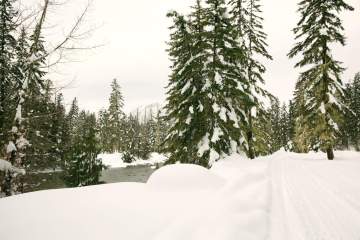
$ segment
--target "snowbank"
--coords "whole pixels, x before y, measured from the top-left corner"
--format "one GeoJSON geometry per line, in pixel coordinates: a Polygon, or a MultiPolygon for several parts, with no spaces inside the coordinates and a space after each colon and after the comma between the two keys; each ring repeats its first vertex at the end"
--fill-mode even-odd
{"type": "Polygon", "coordinates": [[[99,153],[98,158],[102,159],[103,164],[109,167],[110,168],[123,168],[131,166],[136,166],[153,165],[160,164],[164,163],[167,159],[167,157],[158,153],[151,153],[149,158],[148,160],[138,159],[135,161],[131,163],[127,163],[123,162],[121,153],[113,153],[109,154],[105,153],[104,154],[100,154],[99,153]]]}
{"type": "Polygon", "coordinates": [[[336,152],[336,161],[327,161],[325,154],[299,154],[279,152],[272,156],[261,158],[251,161],[235,155],[217,163],[209,170],[196,166],[178,164],[162,168],[153,174],[147,184],[133,183],[121,183],[82,188],[46,191],[21,195],[0,200],[0,240],[21,240],[29,238],[39,240],[77,240],[81,239],[92,240],[117,240],[121,239],[132,240],[263,240],[314,240],[318,239],[335,240],[341,239],[352,240],[360,240],[360,154],[351,152],[336,152]]]}
{"type": "MultiPolygon", "coordinates": [[[[133,183],[126,183],[112,184],[83,188],[46,191],[21,195],[0,200],[0,232],[1,240],[20,240],[29,238],[39,240],[77,240],[81,239],[92,240],[104,239],[109,240],[121,239],[132,240],[215,240],[262,239],[266,237],[268,223],[267,190],[267,176],[263,169],[256,170],[256,174],[261,177],[238,188],[234,186],[234,180],[250,179],[249,172],[245,169],[251,165],[251,161],[240,159],[220,166],[215,172],[195,165],[183,165],[179,164],[162,168],[151,177],[147,184],[133,183]],[[232,172],[235,166],[239,174],[239,178],[234,177],[228,178],[227,172],[232,172]]],[[[263,160],[262,165],[267,165],[263,160]]]]}

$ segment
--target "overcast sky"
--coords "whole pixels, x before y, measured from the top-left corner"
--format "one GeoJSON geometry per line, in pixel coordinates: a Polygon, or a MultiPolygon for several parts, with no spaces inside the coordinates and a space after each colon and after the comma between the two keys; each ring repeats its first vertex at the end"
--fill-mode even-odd
{"type": "MultiPolygon", "coordinates": [[[[80,62],[63,65],[60,71],[61,75],[55,77],[59,85],[74,80],[70,88],[64,90],[65,99],[68,104],[72,98],[77,97],[82,108],[93,111],[107,107],[108,99],[110,92],[110,84],[113,78],[117,78],[122,87],[125,100],[125,110],[130,111],[139,106],[165,101],[165,89],[168,79],[170,62],[166,52],[166,42],[169,37],[168,27],[170,23],[166,16],[167,11],[174,9],[184,12],[188,11],[188,7],[193,4],[194,0],[102,0],[95,0],[89,15],[89,23],[94,25],[101,26],[94,34],[92,39],[93,43],[105,43],[104,47],[91,52],[81,53],[80,62]]],[[[267,72],[265,76],[267,88],[282,101],[286,101],[291,98],[299,70],[292,68],[296,60],[289,60],[286,55],[295,42],[291,29],[295,26],[299,16],[296,11],[298,1],[292,0],[263,0],[264,22],[265,30],[268,34],[269,51],[275,59],[271,62],[266,62],[267,72]]],[[[348,12],[342,15],[347,37],[347,47],[335,47],[334,56],[343,62],[347,70],[344,75],[344,81],[350,79],[360,68],[360,0],[348,0],[357,10],[353,12],[348,12]]],[[[84,4],[84,0],[73,0],[72,5],[55,14],[62,20],[71,21],[84,4]]]]}

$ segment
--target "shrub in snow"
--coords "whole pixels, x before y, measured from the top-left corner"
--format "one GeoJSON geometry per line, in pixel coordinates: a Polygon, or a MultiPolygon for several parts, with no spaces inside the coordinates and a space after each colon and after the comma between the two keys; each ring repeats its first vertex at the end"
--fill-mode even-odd
{"type": "Polygon", "coordinates": [[[124,163],[131,163],[135,161],[135,157],[130,153],[128,152],[124,152],[122,156],[122,159],[124,163]]]}

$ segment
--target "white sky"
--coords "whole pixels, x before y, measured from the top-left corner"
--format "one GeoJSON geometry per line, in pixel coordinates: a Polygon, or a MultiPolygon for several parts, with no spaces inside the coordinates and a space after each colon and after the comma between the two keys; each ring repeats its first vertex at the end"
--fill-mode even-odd
{"type": "MultiPolygon", "coordinates": [[[[165,98],[165,89],[168,79],[170,62],[166,51],[170,23],[166,16],[167,11],[174,9],[186,12],[195,1],[191,0],[131,0],[127,1],[111,0],[94,0],[89,17],[89,25],[102,25],[94,34],[92,39],[93,43],[105,43],[105,46],[90,53],[81,53],[80,62],[64,64],[60,70],[61,74],[55,76],[59,85],[75,80],[68,89],[64,90],[65,99],[68,104],[73,98],[78,97],[81,107],[93,111],[106,108],[110,91],[110,84],[113,78],[117,78],[122,86],[125,102],[125,110],[130,111],[141,105],[146,105],[157,102],[163,102],[165,98]]],[[[267,72],[265,76],[268,90],[279,97],[282,102],[291,99],[294,86],[298,76],[299,70],[292,68],[296,61],[288,59],[286,55],[295,42],[291,30],[297,23],[299,16],[296,11],[298,1],[292,0],[263,0],[265,30],[268,34],[269,50],[275,60],[271,62],[266,62],[267,72]]],[[[344,62],[344,67],[348,68],[344,75],[344,82],[351,78],[360,68],[360,14],[360,0],[348,0],[357,10],[343,14],[343,18],[347,37],[347,46],[343,48],[336,47],[334,53],[337,58],[344,62]]],[[[72,0],[71,5],[53,13],[58,22],[71,22],[84,4],[84,0],[72,0]]]]}

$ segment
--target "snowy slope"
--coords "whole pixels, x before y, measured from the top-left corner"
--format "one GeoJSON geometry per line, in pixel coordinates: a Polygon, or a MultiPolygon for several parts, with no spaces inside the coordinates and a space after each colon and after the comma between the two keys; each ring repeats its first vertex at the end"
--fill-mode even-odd
{"type": "Polygon", "coordinates": [[[211,170],[191,165],[175,165],[162,168],[153,174],[147,184],[127,183],[112,184],[83,188],[47,191],[27,194],[0,200],[0,240],[20,240],[29,238],[39,240],[76,240],[80,239],[93,240],[108,239],[145,240],[255,240],[259,239],[282,240],[313,240],[317,239],[332,240],[360,240],[360,154],[349,152],[336,152],[336,161],[326,161],[324,154],[298,154],[279,152],[272,156],[251,161],[235,155],[215,164],[211,170]]]}

